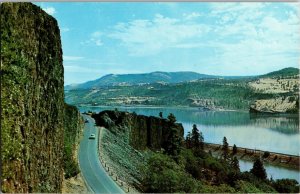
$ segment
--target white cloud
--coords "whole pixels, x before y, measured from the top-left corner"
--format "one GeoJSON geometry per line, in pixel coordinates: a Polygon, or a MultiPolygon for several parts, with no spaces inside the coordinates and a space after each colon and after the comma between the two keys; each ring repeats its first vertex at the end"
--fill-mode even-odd
{"type": "Polygon", "coordinates": [[[103,44],[101,40],[99,39],[97,40],[95,40],[95,44],[98,46],[102,46],[103,44]]]}
{"type": "Polygon", "coordinates": [[[51,15],[53,15],[57,12],[56,11],[54,7],[44,7],[46,8],[42,8],[45,12],[51,15]]]}
{"type": "Polygon", "coordinates": [[[183,16],[186,20],[189,20],[197,18],[201,16],[201,14],[196,12],[194,12],[187,14],[188,13],[184,13],[183,16]]]}
{"type": "Polygon", "coordinates": [[[64,54],[63,59],[65,61],[77,61],[83,59],[83,57],[77,56],[65,56],[64,54]]]}
{"type": "Polygon", "coordinates": [[[80,43],[84,45],[88,45],[92,44],[98,46],[102,46],[103,44],[102,40],[101,39],[103,35],[104,34],[100,31],[97,31],[93,32],[91,35],[90,33],[90,37],[89,40],[82,42],[80,43]]]}
{"type": "Polygon", "coordinates": [[[102,36],[104,34],[102,32],[98,31],[94,32],[91,34],[91,37],[98,38],[102,36]]]}
{"type": "Polygon", "coordinates": [[[60,30],[63,32],[67,32],[71,30],[67,27],[65,27],[60,30]]]}
{"type": "Polygon", "coordinates": [[[128,23],[120,23],[115,26],[113,31],[107,36],[121,41],[122,45],[128,48],[131,55],[141,55],[139,56],[155,54],[166,49],[171,48],[178,48],[180,44],[190,42],[192,38],[200,37],[201,35],[210,31],[210,27],[199,23],[186,23],[182,20],[173,18],[165,17],[157,13],[152,20],[134,20],[128,23]]]}
{"type": "Polygon", "coordinates": [[[299,13],[292,12],[288,12],[285,15],[283,10],[279,14],[267,4],[257,3],[245,3],[239,4],[227,3],[213,6],[212,11],[215,15],[213,17],[217,18],[222,22],[217,22],[218,25],[215,27],[213,36],[218,36],[220,40],[210,42],[210,44],[215,45],[217,49],[221,51],[215,59],[217,59],[221,65],[219,69],[223,71],[227,69],[237,72],[242,72],[246,67],[249,75],[259,71],[264,72],[270,71],[270,69],[279,69],[288,66],[295,66],[300,52],[300,38],[299,34],[300,24],[299,13]]]}

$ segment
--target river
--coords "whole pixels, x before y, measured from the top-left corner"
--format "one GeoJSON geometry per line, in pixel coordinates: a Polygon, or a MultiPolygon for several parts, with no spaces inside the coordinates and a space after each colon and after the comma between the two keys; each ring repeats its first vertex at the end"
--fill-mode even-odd
{"type": "MultiPolygon", "coordinates": [[[[299,155],[300,145],[299,119],[298,115],[265,116],[257,116],[241,111],[201,111],[196,108],[185,108],[163,107],[117,107],[119,110],[126,111],[149,116],[158,116],[159,112],[163,112],[163,117],[167,117],[169,113],[173,113],[176,116],[177,122],[182,123],[185,131],[185,135],[192,129],[192,125],[196,124],[198,128],[203,134],[205,142],[212,143],[222,144],[223,137],[226,136],[229,145],[235,144],[239,147],[249,148],[269,151],[287,154],[299,155]]],[[[292,178],[300,182],[299,171],[269,165],[265,165],[269,178],[271,175],[274,179],[283,178],[292,178]]],[[[105,110],[112,110],[116,107],[104,107],[86,106],[84,107],[79,107],[81,112],[89,111],[98,112],[105,110]]],[[[252,166],[252,162],[240,161],[241,170],[249,170],[252,166]]]]}

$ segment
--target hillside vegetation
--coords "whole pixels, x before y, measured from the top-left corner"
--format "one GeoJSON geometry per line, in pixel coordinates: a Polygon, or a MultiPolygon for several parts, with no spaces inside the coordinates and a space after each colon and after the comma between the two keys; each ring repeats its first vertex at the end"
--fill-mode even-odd
{"type": "Polygon", "coordinates": [[[96,87],[92,89],[86,89],[66,90],[66,101],[71,104],[78,105],[106,105],[110,106],[131,105],[167,106],[191,106],[206,109],[212,109],[216,110],[221,109],[233,109],[248,110],[251,104],[255,102],[255,100],[268,99],[273,99],[279,97],[285,98],[289,96],[296,96],[294,99],[297,100],[297,93],[299,85],[298,76],[299,76],[295,70],[293,74],[282,71],[278,72],[276,74],[282,77],[253,77],[247,78],[243,77],[233,78],[202,78],[194,81],[177,83],[156,83],[130,86],[126,85],[122,86],[106,86],[96,87]]]}
{"type": "Polygon", "coordinates": [[[135,74],[109,74],[98,79],[84,83],[80,84],[76,84],[70,85],[65,86],[65,89],[69,90],[70,89],[90,89],[97,88],[103,86],[123,86],[142,85],[156,83],[175,83],[191,81],[196,80],[202,78],[212,78],[217,76],[214,76],[192,72],[151,72],[153,73],[135,74]]]}
{"type": "Polygon", "coordinates": [[[183,140],[183,134],[177,132],[176,126],[182,125],[176,122],[176,117],[171,113],[167,119],[160,117],[149,117],[150,121],[156,120],[156,122],[148,122],[146,129],[142,118],[147,118],[142,115],[137,115],[133,113],[114,111],[105,111],[93,115],[98,125],[106,128],[101,130],[103,134],[101,138],[101,149],[103,157],[116,174],[132,188],[133,187],[140,192],[153,193],[231,193],[235,192],[242,193],[254,193],[299,192],[299,185],[296,180],[289,179],[273,180],[268,179],[261,159],[255,158],[253,168],[248,172],[241,172],[239,166],[239,162],[237,158],[237,152],[234,148],[230,150],[226,137],[223,138],[223,143],[221,150],[221,154],[217,157],[213,156],[214,149],[204,150],[204,137],[195,124],[190,133],[183,140]],[[165,143],[153,145],[153,140],[158,142],[161,136],[165,143]],[[164,129],[168,129],[169,135],[160,135],[164,129]],[[159,123],[166,123],[161,130],[157,130],[159,123]],[[129,135],[133,131],[141,130],[135,135],[139,138],[129,135]],[[147,146],[136,146],[136,143],[145,145],[147,146]],[[155,138],[151,140],[151,137],[160,137],[155,138]],[[136,117],[141,118],[136,121],[136,117]],[[145,134],[150,137],[145,138],[145,134]]]}

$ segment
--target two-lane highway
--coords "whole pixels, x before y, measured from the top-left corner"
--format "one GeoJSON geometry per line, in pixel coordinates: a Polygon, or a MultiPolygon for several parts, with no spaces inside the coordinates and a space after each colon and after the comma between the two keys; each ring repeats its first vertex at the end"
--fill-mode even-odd
{"type": "Polygon", "coordinates": [[[83,115],[84,119],[88,120],[88,123],[85,123],[84,132],[84,136],[80,142],[79,157],[79,162],[81,171],[83,176],[91,190],[96,193],[125,193],[112,179],[106,172],[99,160],[98,153],[98,135],[99,131],[95,126],[95,121],[90,117],[86,115],[83,115]],[[90,134],[95,134],[95,139],[89,139],[90,134]]]}

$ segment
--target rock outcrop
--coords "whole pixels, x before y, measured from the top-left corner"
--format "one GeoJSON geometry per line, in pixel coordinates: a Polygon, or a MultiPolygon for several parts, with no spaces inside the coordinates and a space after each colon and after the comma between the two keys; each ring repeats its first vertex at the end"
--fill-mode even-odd
{"type": "Polygon", "coordinates": [[[299,97],[297,96],[288,96],[286,97],[281,97],[273,99],[256,100],[250,107],[250,112],[253,113],[298,113],[299,111],[299,97]]]}
{"type": "Polygon", "coordinates": [[[1,98],[2,102],[1,125],[1,144],[2,166],[1,178],[2,186],[2,192],[16,192],[20,193],[31,192],[61,192],[63,173],[64,122],[64,77],[62,61],[62,52],[60,34],[57,22],[53,17],[47,14],[40,8],[30,3],[1,3],[1,70],[2,78],[1,83],[2,91],[1,98]]]}
{"type": "Polygon", "coordinates": [[[148,148],[155,150],[160,150],[161,148],[165,148],[166,142],[171,132],[171,127],[174,127],[180,137],[183,137],[184,131],[183,127],[181,123],[176,123],[173,125],[166,119],[150,116],[138,115],[134,113],[123,112],[117,111],[111,111],[107,110],[99,113],[100,114],[93,114],[92,116],[95,120],[97,125],[102,126],[106,128],[115,133],[121,132],[125,130],[129,130],[129,144],[136,149],[141,150],[148,148]]]}
{"type": "Polygon", "coordinates": [[[64,115],[64,153],[63,162],[65,178],[69,179],[68,178],[76,176],[79,172],[78,156],[78,152],[80,139],[82,135],[83,126],[84,124],[83,119],[80,113],[76,107],[71,105],[65,104],[64,115]]]}

